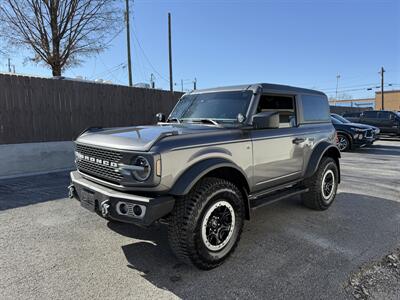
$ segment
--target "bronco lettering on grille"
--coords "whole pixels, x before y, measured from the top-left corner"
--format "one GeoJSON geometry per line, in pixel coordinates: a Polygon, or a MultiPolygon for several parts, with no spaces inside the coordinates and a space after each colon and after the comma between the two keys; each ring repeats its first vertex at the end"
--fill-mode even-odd
{"type": "Polygon", "coordinates": [[[114,162],[111,162],[107,160],[104,160],[82,154],[78,152],[75,152],[75,157],[76,155],[77,160],[83,160],[94,163],[106,166],[111,166],[109,167],[117,168],[118,166],[118,164],[114,162]]]}

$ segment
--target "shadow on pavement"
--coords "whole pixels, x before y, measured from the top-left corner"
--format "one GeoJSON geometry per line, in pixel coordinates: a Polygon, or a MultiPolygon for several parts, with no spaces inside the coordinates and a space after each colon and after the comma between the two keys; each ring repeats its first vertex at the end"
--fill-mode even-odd
{"type": "Polygon", "coordinates": [[[127,260],[126,266],[142,273],[143,277],[158,288],[167,290],[182,298],[218,297],[227,298],[251,297],[276,299],[281,298],[317,298],[322,299],[341,298],[350,298],[345,293],[344,287],[351,272],[355,271],[361,264],[378,257],[397,246],[400,239],[400,202],[352,193],[340,193],[330,209],[323,212],[312,211],[301,206],[299,198],[288,199],[256,211],[251,221],[246,223],[239,246],[234,254],[219,268],[209,271],[200,271],[193,267],[180,264],[173,255],[168,245],[166,226],[160,225],[145,229],[125,224],[108,223],[109,228],[124,236],[139,240],[131,244],[123,245],[122,250],[127,260]]]}
{"type": "Polygon", "coordinates": [[[0,211],[20,207],[59,199],[66,198],[68,193],[67,188],[70,182],[69,172],[60,172],[48,174],[0,180],[0,211]]]}
{"type": "Polygon", "coordinates": [[[356,148],[354,151],[351,152],[358,153],[362,153],[375,154],[380,155],[378,154],[385,155],[400,155],[400,143],[399,146],[381,145],[373,145],[360,148],[356,148]]]}

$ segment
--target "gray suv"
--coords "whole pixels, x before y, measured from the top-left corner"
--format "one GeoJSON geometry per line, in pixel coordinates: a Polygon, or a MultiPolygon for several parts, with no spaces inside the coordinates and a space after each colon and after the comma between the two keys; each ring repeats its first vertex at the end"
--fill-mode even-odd
{"type": "Polygon", "coordinates": [[[70,197],[79,200],[82,206],[110,220],[148,226],[158,220],[167,223],[171,248],[179,259],[202,269],[210,269],[218,266],[233,252],[238,243],[245,220],[250,220],[253,210],[284,198],[300,195],[305,206],[317,210],[325,210],[333,203],[340,180],[339,158],[340,153],[336,145],[336,133],[331,121],[327,97],[323,93],[312,90],[272,84],[253,84],[193,91],[182,96],[167,119],[162,113],[157,115],[158,124],[150,126],[139,126],[124,128],[89,128],[76,139],[76,162],[77,170],[71,173],[70,197]]]}

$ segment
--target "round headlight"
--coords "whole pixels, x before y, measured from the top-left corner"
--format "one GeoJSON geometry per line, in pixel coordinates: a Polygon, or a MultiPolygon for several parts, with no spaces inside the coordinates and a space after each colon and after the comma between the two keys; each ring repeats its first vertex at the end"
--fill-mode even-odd
{"type": "Polygon", "coordinates": [[[137,156],[139,157],[134,158],[133,164],[136,166],[141,167],[141,169],[139,170],[133,170],[132,173],[136,180],[140,181],[144,181],[148,179],[151,173],[151,166],[149,162],[146,158],[142,156],[137,156]]]}

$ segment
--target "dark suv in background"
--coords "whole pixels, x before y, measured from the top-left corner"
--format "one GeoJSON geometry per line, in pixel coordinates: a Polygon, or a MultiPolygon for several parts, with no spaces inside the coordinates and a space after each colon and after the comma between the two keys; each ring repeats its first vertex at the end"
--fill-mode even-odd
{"type": "Polygon", "coordinates": [[[388,111],[380,111],[375,110],[371,111],[365,111],[360,114],[358,118],[350,113],[351,114],[344,114],[343,116],[353,122],[361,123],[370,125],[378,127],[382,133],[389,134],[393,134],[400,135],[400,114],[396,112],[388,111]]]}
{"type": "Polygon", "coordinates": [[[358,147],[374,144],[372,143],[376,140],[375,129],[372,127],[364,124],[360,124],[348,122],[343,122],[337,118],[331,115],[331,120],[337,132],[337,145],[340,151],[343,152],[352,150],[358,147]]]}

